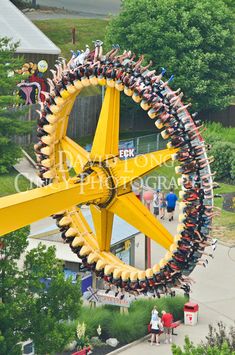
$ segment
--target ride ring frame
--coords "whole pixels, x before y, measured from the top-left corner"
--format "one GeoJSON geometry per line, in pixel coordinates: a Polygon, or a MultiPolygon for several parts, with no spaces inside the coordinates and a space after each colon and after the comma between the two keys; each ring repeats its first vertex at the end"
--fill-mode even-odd
{"type": "MultiPolygon", "coordinates": [[[[39,142],[35,147],[40,176],[45,186],[33,190],[2,198],[0,212],[2,222],[0,230],[1,235],[17,229],[49,215],[53,215],[65,241],[83,262],[85,266],[96,272],[97,276],[102,277],[109,283],[129,291],[141,289],[145,290],[165,292],[173,287],[179,287],[184,283],[183,278],[191,272],[202,252],[201,242],[207,242],[210,238],[211,219],[207,220],[203,216],[206,209],[213,210],[212,176],[209,164],[199,170],[199,159],[195,152],[196,147],[201,149],[200,159],[208,161],[205,144],[193,119],[177,94],[171,90],[167,82],[162,81],[163,73],[158,76],[141,66],[136,71],[135,62],[129,56],[120,63],[110,58],[105,62],[96,64],[92,59],[74,68],[69,67],[64,60],[57,67],[53,80],[50,80],[50,93],[46,94],[46,103],[41,105],[38,130],[39,142]],[[160,166],[177,154],[190,147],[191,161],[195,161],[195,169],[181,178],[182,196],[188,192],[184,181],[193,181],[193,187],[196,191],[195,182],[200,185],[200,198],[196,199],[195,205],[202,222],[195,228],[200,235],[200,240],[192,233],[193,252],[191,256],[192,264],[187,254],[187,263],[174,259],[186,228],[185,223],[179,222],[177,235],[173,237],[166,229],[137,198],[131,188],[132,182],[160,166]],[[122,161],[118,157],[120,97],[122,91],[140,105],[146,111],[151,119],[158,118],[155,124],[158,129],[167,128],[162,133],[163,138],[169,138],[167,129],[172,120],[176,121],[175,131],[166,149],[122,161]],[[125,264],[110,252],[112,229],[114,213],[122,218],[153,240],[168,250],[165,257],[151,268],[144,271],[125,264]],[[66,136],[69,116],[76,98],[83,88],[92,85],[106,86],[106,91],[90,154],[86,150],[66,136]],[[90,228],[79,207],[84,204],[89,205],[93,219],[95,234],[90,228]],[[72,177],[69,172],[71,165],[77,175],[72,177]],[[177,135],[182,138],[176,146],[177,135]],[[208,195],[208,185],[211,193],[208,195]]],[[[185,199],[181,211],[191,203],[185,199]]],[[[186,215],[180,215],[180,219],[185,221],[186,215]]]]}

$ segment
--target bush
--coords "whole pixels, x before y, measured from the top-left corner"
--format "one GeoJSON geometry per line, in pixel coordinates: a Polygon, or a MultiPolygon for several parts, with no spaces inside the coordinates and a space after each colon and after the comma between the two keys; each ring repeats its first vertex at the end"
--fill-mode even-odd
{"type": "Polygon", "coordinates": [[[203,342],[199,345],[195,345],[190,341],[188,337],[185,338],[184,350],[181,350],[181,347],[172,344],[172,353],[175,355],[189,355],[193,354],[202,355],[208,354],[219,355],[235,355],[235,327],[233,326],[228,329],[222,322],[218,322],[217,327],[216,328],[209,324],[209,333],[206,338],[206,342],[203,342]]]}
{"type": "Polygon", "coordinates": [[[202,345],[195,345],[190,341],[188,337],[187,338],[186,336],[185,341],[184,349],[182,351],[180,346],[176,346],[174,343],[172,346],[172,351],[173,355],[193,355],[191,354],[200,355],[204,355],[208,354],[215,355],[235,355],[235,352],[230,350],[230,349],[226,341],[224,341],[221,347],[215,346],[209,346],[209,345],[205,347],[202,345]]]}
{"type": "Polygon", "coordinates": [[[235,128],[229,127],[224,127],[219,123],[213,122],[211,123],[206,123],[206,130],[203,137],[208,144],[212,145],[210,155],[214,156],[215,160],[211,166],[214,171],[216,171],[216,179],[222,181],[230,183],[235,183],[235,132],[235,128]]]}
{"type": "Polygon", "coordinates": [[[207,337],[206,338],[207,342],[203,343],[204,347],[209,346],[222,348],[223,343],[225,342],[229,345],[228,346],[231,351],[235,351],[235,326],[231,326],[229,329],[225,326],[223,322],[221,322],[221,321],[217,323],[217,328],[212,326],[213,325],[209,325],[209,333],[207,337]]]}
{"type": "Polygon", "coordinates": [[[215,143],[211,150],[211,154],[213,155],[215,160],[214,161],[211,166],[216,172],[216,178],[221,181],[226,181],[231,183],[235,183],[235,144],[229,142],[225,143],[218,141],[219,142],[215,143]]]}
{"type": "Polygon", "coordinates": [[[139,311],[144,312],[146,318],[145,323],[146,324],[150,323],[149,322],[151,312],[154,306],[156,306],[160,314],[163,309],[167,312],[171,312],[172,313],[175,320],[182,320],[183,318],[183,307],[187,300],[184,297],[180,296],[173,297],[173,298],[167,296],[159,299],[154,299],[146,300],[142,299],[135,302],[131,305],[130,309],[130,313],[134,313],[139,311]]]}
{"type": "Polygon", "coordinates": [[[123,344],[129,343],[146,335],[147,331],[147,324],[145,324],[145,317],[143,313],[139,312],[135,313],[131,313],[126,315],[119,314],[121,313],[116,313],[112,319],[112,321],[110,324],[110,337],[114,337],[117,338],[120,343],[123,344]]]}
{"type": "Polygon", "coordinates": [[[213,144],[217,142],[227,142],[234,143],[235,141],[235,128],[222,126],[222,124],[218,122],[205,122],[206,130],[203,134],[203,138],[210,144],[213,144]]]}
{"type": "MultiPolygon", "coordinates": [[[[95,308],[83,307],[78,321],[81,323],[84,322],[86,326],[86,333],[89,338],[97,335],[97,329],[100,324],[102,330],[101,339],[105,341],[107,338],[114,337],[118,339],[121,344],[125,344],[131,342],[144,336],[147,334],[147,326],[150,322],[151,312],[154,306],[156,306],[160,314],[163,309],[172,313],[175,320],[183,319],[183,306],[186,301],[185,297],[179,296],[175,297],[164,297],[160,299],[141,299],[132,303],[128,314],[120,314],[118,307],[110,306],[99,307],[95,308]]],[[[77,322],[74,326],[75,330],[77,322]]]]}
{"type": "Polygon", "coordinates": [[[84,322],[86,326],[86,333],[90,339],[92,336],[97,336],[97,329],[100,324],[102,330],[101,337],[101,338],[105,340],[110,337],[110,332],[109,328],[113,317],[112,312],[103,308],[104,307],[91,308],[87,307],[83,307],[80,315],[79,320],[80,323],[84,322]]]}

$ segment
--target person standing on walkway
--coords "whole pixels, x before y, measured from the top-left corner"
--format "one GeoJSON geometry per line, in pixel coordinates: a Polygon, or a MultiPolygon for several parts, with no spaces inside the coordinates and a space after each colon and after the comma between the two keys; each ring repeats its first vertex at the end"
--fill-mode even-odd
{"type": "Polygon", "coordinates": [[[159,215],[159,211],[160,205],[159,206],[160,199],[159,201],[160,195],[160,190],[156,190],[158,191],[154,192],[153,201],[153,207],[154,211],[153,211],[155,216],[157,217],[159,215]]]}
{"type": "Polygon", "coordinates": [[[158,312],[155,306],[152,311],[150,324],[151,326],[151,345],[153,345],[154,341],[156,341],[156,345],[160,345],[159,338],[160,329],[160,325],[161,321],[158,315],[158,312]]]}
{"type": "Polygon", "coordinates": [[[165,215],[166,207],[166,203],[165,194],[163,191],[161,194],[160,192],[159,201],[160,215],[160,219],[164,219],[165,215]]]}
{"type": "Polygon", "coordinates": [[[172,343],[172,338],[171,336],[172,330],[171,326],[173,322],[173,315],[170,313],[165,313],[167,312],[163,310],[162,313],[162,318],[161,320],[164,328],[165,338],[165,343],[172,343]]]}
{"type": "Polygon", "coordinates": [[[178,199],[178,198],[174,192],[173,188],[171,188],[169,193],[168,193],[166,197],[167,209],[168,214],[169,218],[169,221],[173,221],[173,216],[176,204],[176,202],[178,199]]]}

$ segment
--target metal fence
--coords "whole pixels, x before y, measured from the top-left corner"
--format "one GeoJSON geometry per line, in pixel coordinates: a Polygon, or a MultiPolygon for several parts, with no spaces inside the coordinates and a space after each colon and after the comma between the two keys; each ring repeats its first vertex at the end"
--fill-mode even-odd
{"type": "Polygon", "coordinates": [[[135,153],[136,155],[143,154],[163,149],[166,147],[166,141],[161,137],[160,133],[154,133],[156,134],[151,134],[137,137],[128,139],[120,140],[120,143],[127,143],[131,141],[133,141],[133,145],[135,149],[135,153]]]}

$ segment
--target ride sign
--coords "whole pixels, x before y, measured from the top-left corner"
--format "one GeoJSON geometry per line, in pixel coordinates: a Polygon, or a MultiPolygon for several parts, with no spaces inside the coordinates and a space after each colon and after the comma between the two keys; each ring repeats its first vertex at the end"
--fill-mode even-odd
{"type": "Polygon", "coordinates": [[[107,305],[111,305],[121,307],[125,307],[129,308],[132,302],[136,298],[132,297],[127,297],[122,298],[122,299],[115,295],[110,293],[109,294],[105,293],[105,290],[94,290],[94,289],[90,287],[88,288],[89,294],[89,295],[87,298],[87,300],[95,302],[100,304],[107,305]]]}
{"type": "Polygon", "coordinates": [[[119,145],[119,158],[122,159],[132,158],[135,157],[135,150],[134,141],[132,140],[128,141],[120,142],[119,145]]]}

